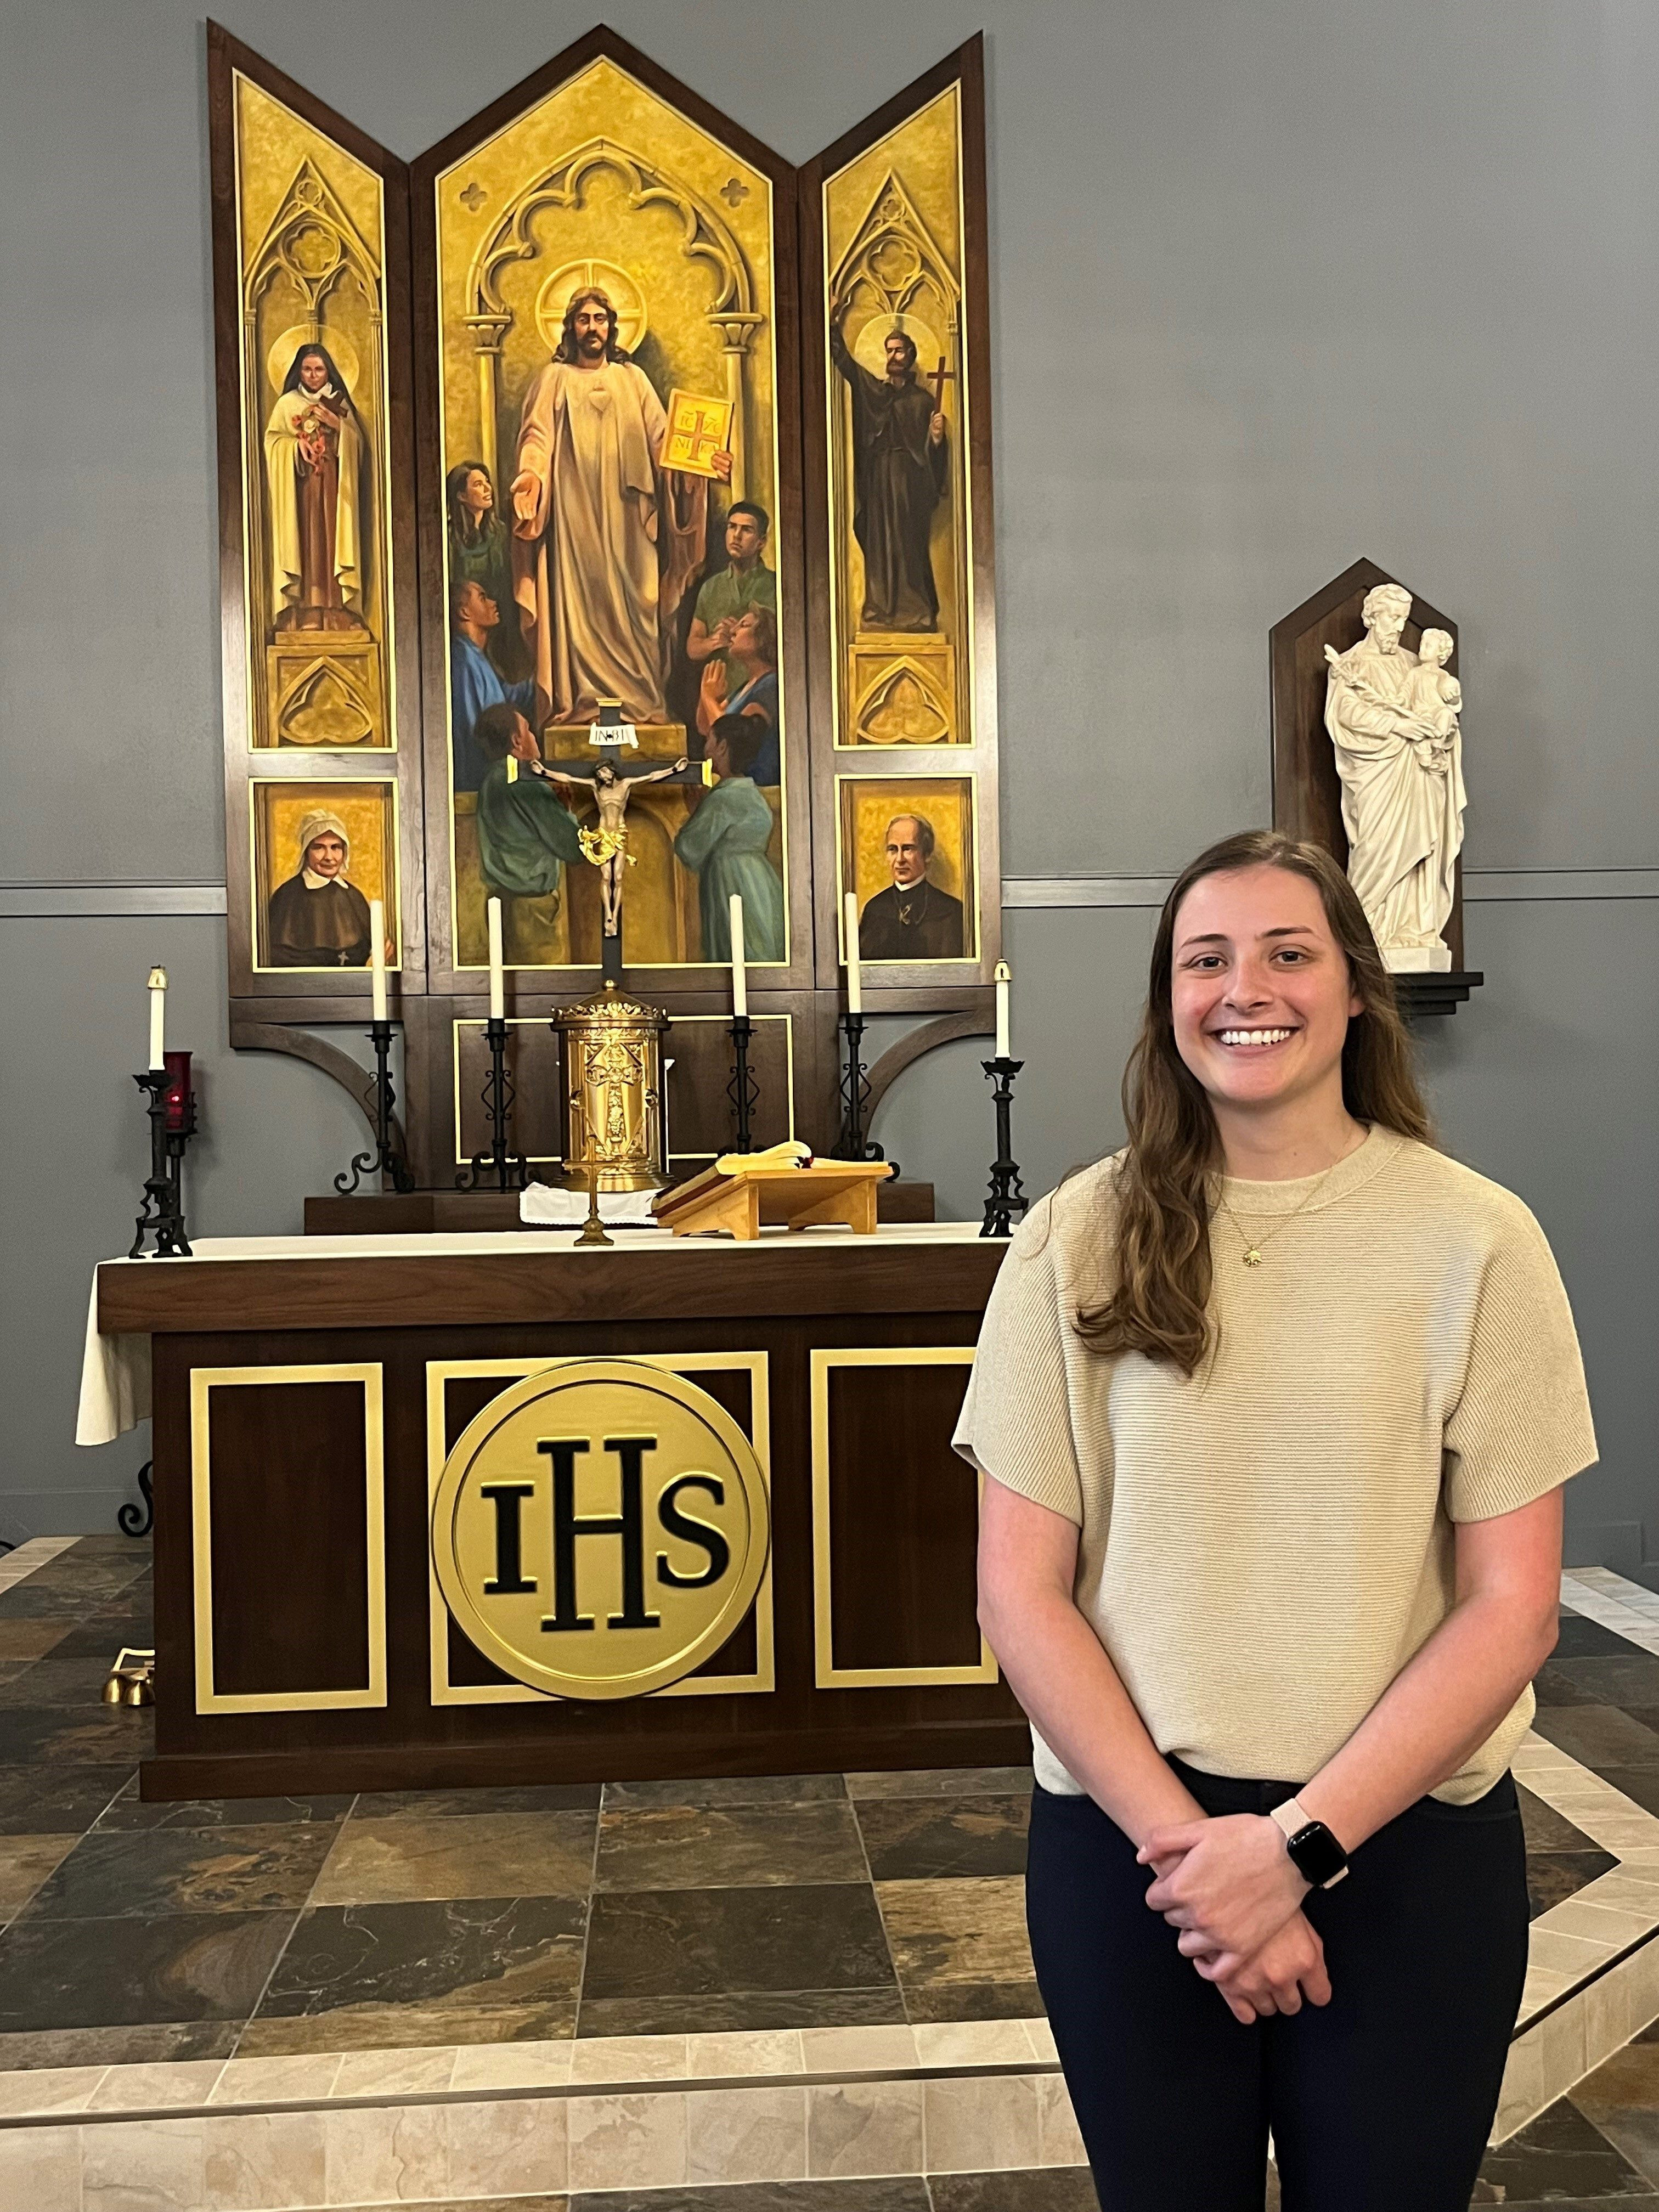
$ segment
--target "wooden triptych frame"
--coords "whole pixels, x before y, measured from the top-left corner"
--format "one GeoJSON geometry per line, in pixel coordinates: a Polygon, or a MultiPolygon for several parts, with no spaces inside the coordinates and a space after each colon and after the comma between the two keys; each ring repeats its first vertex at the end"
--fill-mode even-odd
{"type": "MultiPolygon", "coordinates": [[[[930,1018],[872,1070],[875,1091],[931,1043],[988,1031],[1000,933],[982,44],[977,36],[799,171],[611,31],[598,27],[408,166],[212,23],[209,26],[231,1043],[303,1056],[366,1097],[359,1062],[317,1033],[367,1015],[367,898],[384,904],[393,1016],[404,1027],[403,1134],[418,1182],[448,1183],[471,1076],[459,1043],[485,1012],[476,813],[452,731],[457,595],[453,488],[475,452],[512,527],[518,484],[496,435],[559,338],[557,316],[574,281],[609,283],[635,335],[653,319],[644,361],[659,404],[729,428],[725,489],[681,477],[687,545],[674,703],[641,719],[638,761],[702,750],[684,641],[691,604],[721,562],[712,525],[739,498],[765,501],[776,634],[770,860],[783,890],[777,941],[749,976],[753,1012],[785,1020],[789,1097],[766,1115],[826,1148],[838,1127],[842,892],[868,909],[866,1011],[930,1018]],[[878,452],[898,445],[922,494],[881,513],[878,452]],[[611,235],[654,240],[657,299],[639,291],[611,235]],[[920,908],[890,852],[907,839],[928,856],[920,908]],[[896,896],[929,933],[881,928],[896,896]]],[[[681,1022],[702,1146],[716,1142],[726,1071],[715,1043],[731,988],[696,878],[668,861],[627,959],[629,986],[681,1022]]],[[[571,863],[565,901],[525,899],[547,949],[507,959],[515,1038],[597,985],[596,942],[577,912],[597,876],[571,863]]],[[[544,757],[556,766],[558,683],[490,639],[491,684],[514,702],[540,684],[544,757]]],[[[536,650],[526,567],[479,574],[536,650]]],[[[647,821],[661,854],[698,800],[680,775],[647,821]]]]}

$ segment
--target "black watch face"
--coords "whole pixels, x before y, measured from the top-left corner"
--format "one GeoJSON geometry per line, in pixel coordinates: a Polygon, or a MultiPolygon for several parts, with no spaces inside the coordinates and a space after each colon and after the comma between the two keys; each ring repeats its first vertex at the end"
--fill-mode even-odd
{"type": "Polygon", "coordinates": [[[1322,1887],[1341,1873],[1347,1864],[1346,1855],[1334,1836],[1322,1823],[1315,1822],[1302,1829],[1288,1840],[1288,1852],[1301,1875],[1314,1887],[1322,1887]]]}

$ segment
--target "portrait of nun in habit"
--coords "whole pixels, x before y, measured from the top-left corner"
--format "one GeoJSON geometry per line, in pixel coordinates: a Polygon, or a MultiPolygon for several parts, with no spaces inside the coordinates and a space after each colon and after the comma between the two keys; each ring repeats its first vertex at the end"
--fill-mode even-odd
{"type": "Polygon", "coordinates": [[[367,966],[371,953],[371,919],[368,901],[347,876],[350,843],[344,823],[334,814],[320,810],[304,817],[298,836],[298,872],[271,892],[268,911],[269,967],[303,969],[367,966]]]}

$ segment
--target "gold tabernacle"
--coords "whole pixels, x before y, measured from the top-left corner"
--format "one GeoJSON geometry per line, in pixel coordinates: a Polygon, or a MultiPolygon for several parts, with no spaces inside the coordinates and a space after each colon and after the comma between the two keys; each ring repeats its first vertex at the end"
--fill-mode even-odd
{"type": "Polygon", "coordinates": [[[667,1182],[663,1149],[661,1037],[669,1023],[662,1010],[634,1001],[608,981],[599,994],[554,1013],[553,1024],[562,1040],[565,1116],[563,1184],[586,1189],[595,1173],[600,1194],[661,1188],[667,1182]]]}

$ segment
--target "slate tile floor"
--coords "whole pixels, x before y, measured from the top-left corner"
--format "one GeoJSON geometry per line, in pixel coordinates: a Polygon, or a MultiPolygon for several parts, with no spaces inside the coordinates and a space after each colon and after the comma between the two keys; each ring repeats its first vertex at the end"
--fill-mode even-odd
{"type": "Polygon", "coordinates": [[[1024,1770],[958,1774],[830,1776],[144,1805],[134,1769],[150,1747],[150,1717],[98,1703],[103,1672],[120,1644],[149,1642],[149,1569],[144,1548],[115,1538],[82,1540],[0,1597],[0,2069],[241,2057],[623,2035],[1015,2018],[1039,2011],[1024,1932],[1021,1891],[1029,1775],[1024,1770]]]}
{"type": "MultiPolygon", "coordinates": [[[[1022,1924],[1026,1772],[841,1776],[143,1805],[135,1767],[149,1747],[149,1717],[96,1702],[104,1669],[120,1644],[149,1642],[149,1573],[145,1549],[111,1537],[83,1540],[0,1596],[0,2069],[404,2049],[629,2034],[1022,2018],[1040,2012],[1022,1924]]],[[[1475,2204],[1659,2207],[1659,2028],[1627,2047],[1486,2160],[1475,2204]]],[[[1540,1680],[1537,1731],[1643,1805],[1659,1813],[1659,1661],[1596,1622],[1564,1612],[1559,1647],[1540,1680]]],[[[1058,2169],[881,2181],[787,2183],[511,2201],[520,2212],[1084,2212],[1094,2201],[1085,2173],[1058,2169]]],[[[1562,1815],[1522,1791],[1534,1916],[1571,1896],[1614,1863],[1562,1815]]]]}

